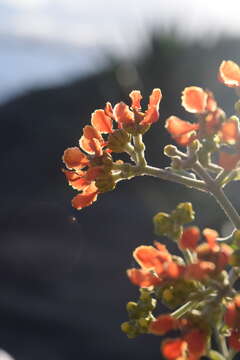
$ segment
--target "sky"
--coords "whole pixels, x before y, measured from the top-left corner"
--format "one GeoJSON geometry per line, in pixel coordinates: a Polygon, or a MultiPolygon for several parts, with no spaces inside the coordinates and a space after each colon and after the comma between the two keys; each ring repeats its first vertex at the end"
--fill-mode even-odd
{"type": "Polygon", "coordinates": [[[0,75],[1,79],[0,90],[0,102],[19,92],[23,89],[57,83],[73,78],[76,74],[83,75],[96,69],[96,63],[100,67],[104,65],[104,54],[109,53],[116,53],[122,56],[131,56],[147,42],[149,32],[155,28],[164,29],[173,28],[188,38],[205,38],[214,37],[220,34],[240,34],[240,2],[233,0],[224,1],[218,0],[194,0],[123,0],[119,1],[105,0],[0,0],[0,75]]]}

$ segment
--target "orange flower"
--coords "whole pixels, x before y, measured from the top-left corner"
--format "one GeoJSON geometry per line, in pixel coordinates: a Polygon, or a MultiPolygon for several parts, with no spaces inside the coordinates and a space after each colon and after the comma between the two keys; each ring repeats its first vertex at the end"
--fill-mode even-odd
{"type": "Polygon", "coordinates": [[[234,151],[235,149],[234,153],[230,153],[223,150],[222,149],[219,153],[219,165],[223,167],[225,170],[230,171],[234,169],[237,165],[240,160],[240,134],[238,121],[237,119],[233,117],[228,120],[222,124],[220,132],[220,136],[222,141],[227,144],[235,146],[234,151]]]}
{"type": "Polygon", "coordinates": [[[137,269],[133,268],[127,270],[127,275],[132,283],[140,287],[147,287],[159,285],[160,281],[161,282],[159,278],[150,271],[145,269],[137,269]]]}
{"type": "Polygon", "coordinates": [[[189,354],[189,358],[188,356],[187,359],[196,360],[200,359],[202,355],[204,355],[206,347],[207,339],[207,334],[203,331],[196,328],[195,330],[194,328],[189,331],[183,336],[183,340],[186,341],[188,349],[189,354]]]}
{"type": "Polygon", "coordinates": [[[132,91],[129,95],[132,101],[131,110],[123,101],[115,105],[113,113],[117,122],[119,123],[120,127],[125,126],[132,126],[138,124],[141,126],[150,125],[158,120],[159,114],[159,104],[161,100],[162,96],[160,89],[154,89],[150,97],[149,101],[148,108],[145,112],[141,112],[141,106],[140,102],[142,98],[140,91],[136,90],[132,91]]]}
{"type": "Polygon", "coordinates": [[[161,351],[164,357],[168,360],[182,360],[186,359],[187,344],[188,343],[180,338],[175,338],[177,339],[166,339],[163,343],[162,341],[161,351]]]}
{"type": "Polygon", "coordinates": [[[183,233],[179,241],[179,245],[182,249],[186,249],[195,250],[198,240],[199,242],[200,236],[200,232],[199,228],[195,226],[191,226],[184,229],[183,233]]]}
{"type": "Polygon", "coordinates": [[[72,200],[72,205],[75,209],[79,210],[90,205],[97,200],[98,192],[98,190],[94,183],[91,183],[90,185],[83,190],[83,192],[75,196],[72,200]]]}
{"type": "Polygon", "coordinates": [[[63,156],[63,161],[68,169],[81,169],[85,167],[89,164],[89,161],[85,154],[77,147],[72,147],[65,150],[63,156]]]}
{"type": "MultiPolygon", "coordinates": [[[[113,122],[111,117],[107,115],[105,111],[101,109],[98,109],[93,113],[91,118],[91,122],[93,126],[98,132],[103,133],[112,133],[113,131],[113,122]]],[[[109,111],[109,105],[110,104],[106,105],[109,111]]]]}
{"type": "Polygon", "coordinates": [[[199,129],[199,124],[193,124],[189,122],[182,120],[179,118],[175,116],[170,116],[166,121],[165,127],[177,143],[182,146],[186,146],[192,142],[196,137],[195,131],[199,129]]]}
{"type": "Polygon", "coordinates": [[[236,295],[234,299],[230,302],[228,303],[226,307],[226,311],[224,316],[224,320],[228,327],[238,329],[240,332],[240,295],[236,295]]]}
{"type": "Polygon", "coordinates": [[[238,164],[240,160],[240,153],[233,154],[225,152],[226,151],[220,151],[219,154],[219,160],[218,162],[220,166],[224,168],[224,170],[229,171],[233,170],[238,164]]]}
{"type": "Polygon", "coordinates": [[[101,135],[101,134],[95,127],[88,125],[86,125],[83,129],[83,134],[79,141],[80,147],[85,151],[90,154],[94,154],[98,156],[102,156],[102,148],[105,144],[104,140],[101,135]]]}
{"type": "Polygon", "coordinates": [[[213,95],[210,91],[206,90],[206,91],[201,88],[192,86],[184,89],[182,97],[182,104],[185,109],[189,112],[194,113],[201,114],[201,120],[197,123],[191,123],[187,121],[181,119],[175,116],[170,116],[166,121],[166,128],[173,138],[178,144],[182,146],[186,146],[190,144],[193,140],[205,138],[218,132],[221,126],[222,120],[224,117],[224,112],[218,107],[213,95]]]}
{"type": "Polygon", "coordinates": [[[172,279],[176,279],[181,276],[183,271],[183,267],[174,262],[171,255],[163,244],[155,242],[155,248],[152,246],[140,246],[135,249],[133,253],[134,258],[141,267],[141,269],[132,269],[128,270],[127,274],[130,279],[134,284],[142,287],[147,286],[156,285],[168,280],[172,279]]]}
{"type": "Polygon", "coordinates": [[[194,86],[190,86],[192,87],[187,87],[183,90],[182,97],[182,105],[185,109],[187,111],[193,113],[202,113],[206,111],[207,110],[208,98],[208,93],[201,88],[194,86]]]}
{"type": "Polygon", "coordinates": [[[199,360],[206,350],[207,338],[207,334],[204,332],[196,328],[193,328],[186,332],[182,338],[169,339],[165,340],[162,344],[162,352],[164,356],[167,360],[199,360]]]}
{"type": "Polygon", "coordinates": [[[240,351],[240,330],[238,329],[233,329],[231,332],[230,336],[228,338],[228,343],[229,347],[230,347],[237,351],[240,351]]]}
{"type": "Polygon", "coordinates": [[[229,87],[239,87],[240,85],[240,69],[238,65],[234,62],[230,60],[226,61],[222,61],[222,63],[220,64],[218,76],[219,80],[229,87]]]}
{"type": "Polygon", "coordinates": [[[150,323],[149,329],[148,329],[150,333],[161,336],[172,330],[176,330],[178,328],[179,322],[178,320],[174,318],[169,314],[164,314],[159,316],[156,319],[150,323]]]}
{"type": "Polygon", "coordinates": [[[201,244],[196,248],[196,252],[199,260],[206,262],[209,262],[214,264],[215,268],[214,273],[218,273],[218,272],[222,271],[229,262],[230,257],[233,251],[231,247],[226,244],[218,244],[217,241],[218,234],[215,230],[206,228],[203,232],[203,234],[206,238],[207,242],[201,244]]]}
{"type": "Polygon", "coordinates": [[[215,265],[213,262],[205,261],[198,261],[198,262],[191,264],[187,265],[185,269],[184,275],[185,279],[190,280],[202,280],[206,278],[211,274],[213,273],[215,269],[215,265]]]}

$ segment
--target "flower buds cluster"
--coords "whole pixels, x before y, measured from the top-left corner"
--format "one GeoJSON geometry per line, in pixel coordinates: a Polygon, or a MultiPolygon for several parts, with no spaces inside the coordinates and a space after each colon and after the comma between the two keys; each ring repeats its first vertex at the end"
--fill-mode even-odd
{"type": "Polygon", "coordinates": [[[166,340],[162,343],[162,352],[166,359],[198,359],[207,352],[207,342],[216,323],[221,320],[224,303],[229,296],[229,284],[225,269],[229,265],[233,250],[229,245],[217,242],[218,234],[215,230],[207,228],[203,230],[204,241],[200,243],[201,235],[199,228],[195,226],[182,227],[194,219],[194,212],[190,203],[180,203],[171,214],[159,213],[154,217],[155,233],[166,236],[177,243],[184,256],[180,257],[172,254],[167,250],[166,246],[158,242],[154,242],[154,246],[139,246],[133,251],[133,256],[140,267],[127,270],[127,275],[132,283],[140,287],[141,291],[147,291],[165,306],[175,311],[171,314],[161,314],[155,319],[152,313],[140,314],[137,309],[139,305],[130,306],[135,315],[134,322],[132,320],[133,315],[129,313],[130,321],[125,323],[122,329],[131,337],[146,332],[152,333],[161,336],[172,330],[179,330],[183,335],[177,338],[166,340]],[[149,327],[140,328],[136,318],[141,317],[141,324],[145,318],[144,324],[149,327]]]}

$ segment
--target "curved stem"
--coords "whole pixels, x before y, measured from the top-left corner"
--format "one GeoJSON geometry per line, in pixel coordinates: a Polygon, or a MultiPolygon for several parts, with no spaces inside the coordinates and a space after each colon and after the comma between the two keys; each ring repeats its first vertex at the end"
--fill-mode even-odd
{"type": "Polygon", "coordinates": [[[140,174],[143,175],[147,175],[155,177],[177,183],[182,184],[188,187],[194,188],[201,191],[207,191],[207,188],[204,182],[204,181],[192,179],[184,176],[180,176],[171,172],[171,171],[150,166],[147,165],[143,170],[144,171],[140,174]]]}
{"type": "Polygon", "coordinates": [[[240,229],[240,217],[238,213],[230,201],[225,194],[222,189],[216,182],[207,172],[198,161],[193,167],[193,168],[198,175],[205,183],[210,194],[212,194],[218,203],[225,213],[228,218],[237,229],[240,229]]]}

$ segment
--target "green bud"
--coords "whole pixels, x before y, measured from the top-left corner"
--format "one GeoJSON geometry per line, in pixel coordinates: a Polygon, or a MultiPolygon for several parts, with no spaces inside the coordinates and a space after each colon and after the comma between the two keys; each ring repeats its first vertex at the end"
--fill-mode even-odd
{"type": "Polygon", "coordinates": [[[121,329],[124,333],[128,333],[130,328],[129,322],[123,322],[121,325],[121,329]]]}
{"type": "Polygon", "coordinates": [[[169,144],[170,145],[166,145],[164,148],[164,154],[169,157],[172,157],[177,155],[178,150],[176,146],[169,144]]]}
{"type": "Polygon", "coordinates": [[[229,264],[232,266],[240,266],[240,248],[239,250],[235,250],[230,256],[229,260],[229,264]]]}
{"type": "Polygon", "coordinates": [[[165,235],[166,237],[171,231],[172,225],[173,225],[169,214],[161,212],[159,212],[153,217],[154,229],[154,233],[159,236],[165,235]]]}
{"type": "Polygon", "coordinates": [[[240,114],[240,98],[235,104],[234,106],[236,113],[240,114]]]}
{"type": "Polygon", "coordinates": [[[138,135],[139,134],[144,134],[150,129],[150,125],[140,125],[136,123],[135,123],[131,125],[125,125],[124,123],[123,127],[126,132],[134,136],[138,135]]]}
{"type": "Polygon", "coordinates": [[[95,181],[95,183],[99,191],[102,193],[109,191],[114,190],[114,189],[116,185],[114,179],[114,178],[111,173],[98,177],[95,181]]]}
{"type": "Polygon", "coordinates": [[[121,324],[121,330],[125,333],[127,334],[128,338],[135,338],[139,333],[138,329],[137,329],[135,325],[130,322],[125,322],[121,324]]]}
{"type": "Polygon", "coordinates": [[[124,152],[124,148],[129,141],[130,141],[131,137],[124,129],[118,129],[109,135],[108,140],[108,148],[112,150],[114,152],[119,153],[124,152]]]}
{"type": "Polygon", "coordinates": [[[151,297],[150,291],[146,289],[142,288],[140,290],[141,295],[140,293],[140,297],[139,299],[144,302],[148,302],[151,301],[152,298],[151,297]]]}
{"type": "Polygon", "coordinates": [[[185,203],[180,203],[172,213],[171,216],[172,218],[177,224],[182,225],[186,224],[193,221],[195,217],[195,213],[190,202],[183,202],[185,203]]]}
{"type": "Polygon", "coordinates": [[[127,303],[126,308],[130,318],[132,319],[133,318],[138,318],[139,316],[139,308],[137,303],[132,301],[127,303]]]}
{"type": "Polygon", "coordinates": [[[149,321],[150,320],[146,320],[148,319],[141,317],[143,318],[139,318],[137,321],[139,328],[140,332],[142,333],[146,333],[148,331],[149,321]]]}
{"type": "Polygon", "coordinates": [[[240,248],[240,230],[236,230],[233,234],[232,239],[232,243],[234,248],[240,248]]]}

